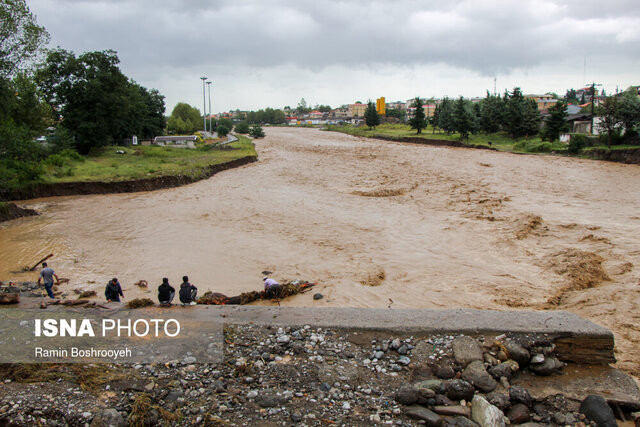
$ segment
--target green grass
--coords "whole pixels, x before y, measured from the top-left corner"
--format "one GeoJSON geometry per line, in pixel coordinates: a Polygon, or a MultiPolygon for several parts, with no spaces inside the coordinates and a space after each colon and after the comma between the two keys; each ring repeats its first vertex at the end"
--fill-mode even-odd
{"type": "MultiPolygon", "coordinates": [[[[515,152],[542,152],[561,151],[566,150],[566,145],[558,142],[550,143],[542,141],[538,136],[527,139],[521,138],[516,141],[503,133],[495,133],[493,134],[483,134],[471,135],[464,143],[471,146],[475,145],[488,146],[490,141],[492,147],[500,151],[515,152]]],[[[458,133],[447,134],[443,132],[439,132],[433,133],[433,128],[430,126],[420,134],[416,134],[416,131],[410,128],[410,126],[402,124],[383,124],[370,131],[368,127],[338,126],[329,126],[328,130],[341,132],[356,136],[365,137],[382,137],[394,139],[400,139],[405,137],[454,141],[460,141],[460,137],[458,133]]]]}
{"type": "Polygon", "coordinates": [[[123,181],[174,175],[188,175],[196,177],[204,173],[207,166],[223,163],[247,156],[256,155],[254,146],[250,139],[239,135],[239,141],[229,144],[234,150],[217,150],[211,145],[199,144],[196,149],[151,146],[121,147],[112,146],[101,149],[98,153],[87,156],[80,159],[65,158],[61,165],[59,161],[46,167],[43,181],[51,183],[105,181],[103,182],[123,181]],[[117,150],[123,150],[125,154],[116,154],[117,150]]]}

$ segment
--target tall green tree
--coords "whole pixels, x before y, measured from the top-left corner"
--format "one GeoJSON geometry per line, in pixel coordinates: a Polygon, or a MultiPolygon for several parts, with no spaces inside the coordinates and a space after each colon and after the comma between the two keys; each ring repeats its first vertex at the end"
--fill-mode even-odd
{"type": "Polygon", "coordinates": [[[49,35],[44,27],[37,25],[36,18],[30,11],[25,0],[0,0],[0,78],[6,78],[16,73],[25,62],[36,57],[41,50],[49,42],[49,35]]]}
{"type": "Polygon", "coordinates": [[[621,95],[617,105],[618,117],[624,128],[624,134],[625,138],[637,135],[637,127],[640,123],[640,99],[635,93],[626,92],[621,95]]]}
{"type": "Polygon", "coordinates": [[[487,91],[487,96],[480,102],[480,130],[488,134],[498,132],[501,128],[502,117],[504,113],[503,110],[503,103],[500,96],[491,95],[487,91]]]}
{"type": "Polygon", "coordinates": [[[380,124],[380,118],[377,111],[374,103],[369,99],[364,115],[365,123],[371,130],[380,124]]]}
{"type": "Polygon", "coordinates": [[[176,104],[167,122],[167,130],[173,134],[189,134],[197,131],[202,128],[202,117],[198,109],[186,103],[181,102],[176,104]]]}
{"type": "Polygon", "coordinates": [[[427,129],[427,122],[425,114],[422,105],[423,105],[422,100],[417,96],[413,101],[412,105],[415,109],[413,114],[408,123],[412,129],[416,130],[417,134],[421,134],[423,129],[427,129]]]}
{"type": "Polygon", "coordinates": [[[519,87],[515,87],[509,97],[505,107],[505,119],[506,129],[508,133],[512,138],[516,139],[525,134],[523,126],[523,122],[525,107],[524,97],[519,87]]]}
{"type": "Polygon", "coordinates": [[[544,137],[550,141],[554,141],[559,138],[560,134],[569,130],[569,125],[566,119],[567,115],[565,102],[559,101],[553,106],[549,108],[549,116],[546,121],[544,131],[544,137]]]}
{"type": "Polygon", "coordinates": [[[45,97],[54,110],[54,115],[72,136],[77,150],[82,153],[88,153],[91,149],[118,142],[135,134],[158,133],[158,121],[164,121],[159,116],[164,114],[163,98],[156,92],[143,91],[126,77],[118,67],[119,60],[115,51],[87,52],[78,56],[62,49],[55,49],[49,53],[44,64],[36,73],[36,79],[45,97]]]}
{"type": "Polygon", "coordinates": [[[453,122],[454,130],[459,133],[461,140],[467,139],[474,126],[474,119],[470,103],[461,96],[455,103],[453,115],[453,122]]]}
{"type": "Polygon", "coordinates": [[[612,141],[612,137],[618,134],[622,123],[619,117],[618,104],[618,97],[614,96],[605,98],[603,103],[598,109],[598,113],[601,118],[601,120],[598,126],[600,131],[606,133],[608,147],[611,148],[612,141]]]}
{"type": "Polygon", "coordinates": [[[522,128],[521,130],[527,140],[529,136],[536,135],[539,131],[540,124],[541,118],[536,102],[532,99],[525,99],[522,123],[522,128]]]}
{"type": "Polygon", "coordinates": [[[438,127],[444,130],[448,135],[455,131],[454,116],[454,102],[447,97],[444,97],[438,106],[438,127]]]}

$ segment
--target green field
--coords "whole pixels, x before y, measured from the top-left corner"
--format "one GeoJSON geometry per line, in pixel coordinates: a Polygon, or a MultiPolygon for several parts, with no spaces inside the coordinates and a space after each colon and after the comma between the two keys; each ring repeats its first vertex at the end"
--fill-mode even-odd
{"type": "MultiPolygon", "coordinates": [[[[471,146],[475,145],[488,146],[490,141],[492,147],[500,151],[529,153],[534,152],[561,152],[566,151],[568,145],[558,142],[551,143],[542,141],[539,136],[526,139],[521,137],[517,142],[503,133],[495,133],[493,134],[483,134],[471,135],[464,143],[471,146]]],[[[339,126],[328,126],[327,130],[341,132],[356,136],[365,137],[381,137],[395,139],[400,139],[405,137],[454,141],[460,141],[460,137],[458,133],[447,134],[440,131],[433,132],[433,128],[430,126],[420,134],[416,134],[416,131],[410,128],[410,126],[402,124],[383,124],[370,131],[369,127],[339,126]]]]}
{"type": "Polygon", "coordinates": [[[63,153],[49,157],[44,163],[44,170],[43,181],[49,183],[103,181],[107,182],[132,180],[173,175],[186,175],[197,177],[204,173],[207,166],[223,163],[247,156],[256,156],[255,147],[249,138],[239,135],[239,140],[227,145],[234,149],[221,150],[215,145],[198,144],[196,149],[150,146],[123,147],[115,146],[104,147],[98,152],[85,157],[72,153],[63,153]],[[124,154],[117,154],[118,150],[124,151],[124,154]]]}

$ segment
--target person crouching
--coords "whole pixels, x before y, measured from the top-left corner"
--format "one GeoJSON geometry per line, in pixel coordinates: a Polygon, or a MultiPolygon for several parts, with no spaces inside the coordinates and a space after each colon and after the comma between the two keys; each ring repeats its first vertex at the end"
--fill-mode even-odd
{"type": "Polygon", "coordinates": [[[188,276],[183,276],[183,282],[181,285],[179,294],[180,300],[183,305],[196,305],[197,288],[189,282],[188,276]]]}
{"type": "Polygon", "coordinates": [[[167,307],[172,305],[172,302],[175,296],[175,290],[169,283],[168,278],[162,278],[162,284],[158,288],[158,299],[161,306],[167,307]]]}
{"type": "Polygon", "coordinates": [[[280,295],[280,284],[276,280],[269,278],[266,275],[263,279],[264,283],[265,298],[278,298],[280,295]]]}

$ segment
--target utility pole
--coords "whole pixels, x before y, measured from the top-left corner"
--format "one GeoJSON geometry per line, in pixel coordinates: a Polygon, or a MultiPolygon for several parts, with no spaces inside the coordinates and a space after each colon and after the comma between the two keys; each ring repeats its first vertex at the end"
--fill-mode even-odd
{"type": "Polygon", "coordinates": [[[205,82],[207,79],[208,78],[205,76],[199,78],[203,81],[203,121],[204,131],[206,134],[207,129],[206,124],[206,103],[205,86],[205,82]]]}
{"type": "Polygon", "coordinates": [[[213,130],[212,125],[212,121],[211,98],[211,87],[212,81],[207,81],[206,83],[208,88],[209,102],[209,131],[212,132],[213,130]]]}

